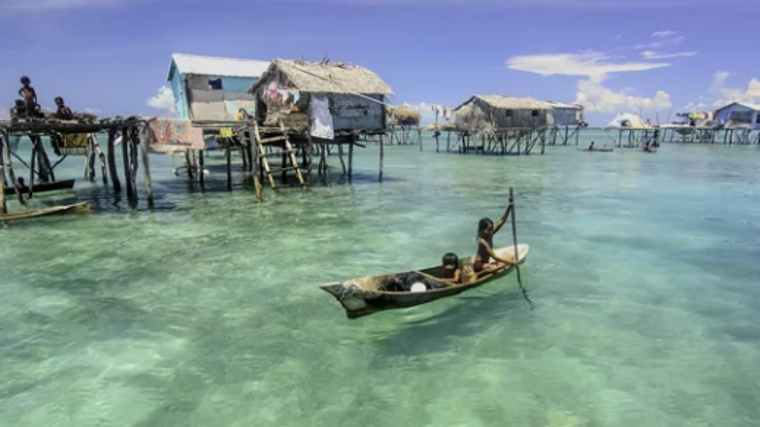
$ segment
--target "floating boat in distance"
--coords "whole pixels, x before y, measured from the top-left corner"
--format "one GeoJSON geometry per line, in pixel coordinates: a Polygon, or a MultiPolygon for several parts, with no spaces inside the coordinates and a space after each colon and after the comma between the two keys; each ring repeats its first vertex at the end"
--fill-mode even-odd
{"type": "Polygon", "coordinates": [[[579,148],[578,151],[595,152],[613,152],[614,150],[615,149],[598,148],[590,149],[592,150],[587,149],[583,149],[579,148]]]}
{"type": "Polygon", "coordinates": [[[92,205],[88,202],[83,202],[70,205],[58,206],[51,207],[32,210],[25,212],[10,214],[0,215],[0,222],[27,219],[43,216],[68,213],[77,213],[92,212],[92,205]]]}
{"type": "MultiPolygon", "coordinates": [[[[353,319],[388,310],[407,308],[425,304],[439,299],[456,295],[481,286],[493,280],[506,276],[516,268],[512,265],[502,265],[498,270],[482,276],[474,281],[470,282],[475,275],[473,271],[473,263],[475,255],[461,260],[459,265],[463,284],[456,285],[439,282],[440,287],[417,292],[393,292],[384,290],[397,278],[416,273],[416,271],[378,276],[359,277],[342,282],[334,282],[321,285],[320,288],[329,293],[339,301],[345,310],[348,318],[353,319]]],[[[428,277],[443,277],[444,269],[443,265],[417,271],[428,277]]],[[[514,245],[494,250],[496,254],[505,259],[514,260],[515,254],[514,245]]],[[[529,244],[517,244],[519,264],[523,264],[529,251],[529,244]]]]}
{"type": "MultiPolygon", "coordinates": [[[[73,188],[76,181],[72,179],[70,180],[64,180],[46,183],[40,183],[34,184],[33,189],[34,193],[39,193],[63,190],[69,190],[73,188]]],[[[12,186],[6,186],[4,189],[5,195],[15,195],[16,189],[12,186]]],[[[30,187],[26,185],[20,188],[20,192],[23,194],[30,194],[30,187]]]]}

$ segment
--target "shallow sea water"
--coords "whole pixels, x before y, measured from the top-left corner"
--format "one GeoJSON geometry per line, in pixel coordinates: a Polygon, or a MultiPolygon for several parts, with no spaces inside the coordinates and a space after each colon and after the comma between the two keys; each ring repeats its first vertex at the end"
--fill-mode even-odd
{"type": "MultiPolygon", "coordinates": [[[[760,197],[760,148],[663,145],[655,156],[624,148],[611,153],[581,153],[574,147],[547,147],[547,154],[516,157],[436,154],[428,141],[422,154],[417,147],[386,147],[385,182],[377,183],[377,146],[357,151],[354,182],[349,186],[337,177],[339,159],[330,157],[334,184],[306,190],[265,191],[263,203],[240,181],[232,194],[225,192],[220,155],[215,156],[206,194],[170,172],[180,159],[152,157],[157,209],[134,211],[99,185],[80,181],[68,200],[97,200],[97,213],[0,225],[0,426],[338,426],[760,426],[760,197]],[[516,189],[519,240],[532,246],[521,276],[537,308],[530,312],[512,275],[465,294],[423,306],[348,321],[339,303],[317,287],[320,283],[436,265],[445,252],[474,253],[477,222],[483,216],[498,218],[507,204],[509,185],[516,189]]],[[[81,158],[66,161],[58,177],[81,177],[81,158]]],[[[34,196],[35,207],[62,200],[60,196],[34,196]]],[[[494,239],[497,245],[511,244],[507,227],[494,239]]]]}

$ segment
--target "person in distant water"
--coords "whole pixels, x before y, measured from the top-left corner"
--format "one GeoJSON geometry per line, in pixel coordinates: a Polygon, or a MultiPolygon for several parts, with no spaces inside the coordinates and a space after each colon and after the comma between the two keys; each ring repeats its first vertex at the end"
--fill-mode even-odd
{"type": "Polygon", "coordinates": [[[594,141],[592,141],[588,149],[589,151],[593,151],[594,147],[594,141]]]}
{"type": "Polygon", "coordinates": [[[459,260],[457,255],[453,253],[448,253],[443,256],[442,262],[444,269],[444,275],[443,279],[447,281],[455,284],[459,284],[462,282],[461,271],[459,267],[459,260]]]}
{"type": "Polygon", "coordinates": [[[30,77],[24,76],[20,80],[22,86],[18,92],[19,96],[24,100],[27,111],[27,115],[34,117],[38,115],[38,111],[37,96],[35,89],[31,85],[30,77]]]}
{"type": "Polygon", "coordinates": [[[478,230],[478,250],[473,265],[473,269],[476,274],[487,273],[495,270],[499,268],[499,263],[516,265],[516,262],[500,258],[493,250],[493,235],[499,231],[506,221],[506,218],[511,208],[511,206],[507,210],[504,215],[495,226],[492,220],[488,218],[484,218],[480,220],[478,230]],[[498,263],[489,263],[491,257],[498,263]]]}
{"type": "Polygon", "coordinates": [[[57,107],[57,110],[55,114],[55,118],[62,120],[74,120],[74,115],[70,108],[66,106],[64,101],[62,97],[55,97],[55,103],[57,107]]]}
{"type": "Polygon", "coordinates": [[[649,151],[649,141],[647,141],[644,143],[643,150],[645,151],[649,151]]]}

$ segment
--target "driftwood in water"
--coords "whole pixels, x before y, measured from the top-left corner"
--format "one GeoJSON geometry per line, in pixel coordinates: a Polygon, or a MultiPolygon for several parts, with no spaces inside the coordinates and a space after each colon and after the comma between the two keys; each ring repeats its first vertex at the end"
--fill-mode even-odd
{"type": "Polygon", "coordinates": [[[87,202],[63,206],[56,206],[47,208],[37,209],[29,211],[11,214],[3,213],[0,217],[0,222],[20,220],[56,214],[71,213],[75,213],[92,212],[92,205],[87,202]]]}

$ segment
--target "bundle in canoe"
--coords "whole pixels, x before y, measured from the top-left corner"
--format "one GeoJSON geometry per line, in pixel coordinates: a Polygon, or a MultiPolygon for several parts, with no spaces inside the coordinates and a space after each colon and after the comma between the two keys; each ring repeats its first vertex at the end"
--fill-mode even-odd
{"type": "Polygon", "coordinates": [[[10,214],[0,215],[0,222],[5,221],[10,221],[26,219],[50,215],[69,213],[80,213],[92,211],[92,205],[88,202],[62,206],[57,206],[32,210],[25,212],[16,213],[10,214]]]}
{"type": "Polygon", "coordinates": [[[592,150],[579,148],[578,151],[595,152],[613,152],[614,150],[615,149],[596,148],[590,149],[592,150]]]}
{"type": "MultiPolygon", "coordinates": [[[[386,310],[408,308],[428,303],[439,299],[456,295],[483,285],[493,280],[506,276],[516,268],[510,264],[501,264],[499,270],[477,277],[473,271],[473,263],[475,256],[461,259],[459,265],[462,276],[462,284],[456,285],[437,280],[437,287],[419,292],[399,292],[385,291],[394,280],[405,278],[410,275],[424,276],[431,280],[443,276],[444,272],[442,266],[433,267],[422,270],[378,276],[360,277],[341,282],[327,283],[319,287],[334,296],[344,308],[348,318],[353,319],[386,310]]],[[[506,260],[514,260],[515,254],[514,245],[493,250],[497,255],[506,260]]],[[[529,244],[517,244],[517,250],[520,264],[524,263],[529,250],[529,244]]]]}

